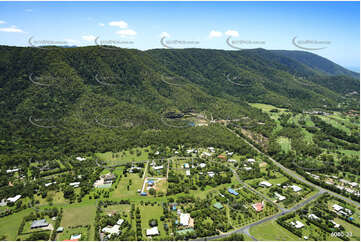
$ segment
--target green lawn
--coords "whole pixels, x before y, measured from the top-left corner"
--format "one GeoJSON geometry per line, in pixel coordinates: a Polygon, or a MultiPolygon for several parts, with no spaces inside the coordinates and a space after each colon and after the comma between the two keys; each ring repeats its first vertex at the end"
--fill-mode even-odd
{"type": "Polygon", "coordinates": [[[80,227],[78,228],[64,228],[64,232],[58,234],[56,238],[57,241],[69,240],[70,239],[72,235],[81,234],[81,240],[89,240],[88,235],[88,229],[85,227],[80,227]]]}
{"type": "Polygon", "coordinates": [[[333,220],[344,227],[346,232],[351,232],[352,234],[353,235],[349,238],[352,240],[360,241],[360,228],[353,225],[341,219],[337,218],[333,220]]]}
{"type": "Polygon", "coordinates": [[[289,138],[285,137],[278,137],[277,140],[280,145],[282,150],[287,153],[288,152],[291,150],[291,140],[289,138]]]}
{"type": "Polygon", "coordinates": [[[31,209],[28,209],[24,210],[15,214],[0,218],[0,236],[4,235],[6,236],[6,240],[16,240],[16,236],[20,225],[24,216],[28,215],[32,211],[34,211],[31,209]]]}
{"type": "Polygon", "coordinates": [[[145,148],[136,148],[122,152],[115,153],[111,152],[101,153],[95,153],[95,154],[100,160],[104,161],[109,165],[126,164],[124,163],[135,161],[135,162],[149,160],[148,153],[144,150],[148,149],[149,150],[151,148],[147,147],[145,148]],[[141,153],[138,157],[136,150],[142,151],[141,152],[141,153]]]}
{"type": "Polygon", "coordinates": [[[91,225],[90,234],[90,238],[87,239],[92,241],[94,233],[94,224],[96,209],[95,201],[93,204],[89,203],[83,203],[72,205],[70,205],[65,208],[63,208],[63,215],[60,227],[61,225],[65,230],[68,226],[85,225],[91,225]]]}
{"type": "Polygon", "coordinates": [[[250,234],[254,236],[257,240],[265,241],[297,241],[302,240],[297,236],[282,227],[275,222],[277,221],[269,221],[262,224],[255,226],[250,229],[250,234]]]}
{"type": "Polygon", "coordinates": [[[139,199],[140,197],[139,193],[137,193],[137,189],[142,189],[143,181],[143,179],[139,177],[139,174],[128,174],[127,177],[122,177],[117,187],[111,194],[111,199],[119,199],[117,200],[126,199],[139,199]],[[131,184],[129,188],[129,192],[127,189],[128,183],[129,185],[129,180],[131,180],[131,184]]]}
{"type": "Polygon", "coordinates": [[[146,206],[139,206],[141,214],[141,222],[144,238],[146,238],[146,229],[148,229],[150,228],[149,224],[149,220],[153,219],[157,219],[158,221],[158,229],[161,237],[165,235],[165,233],[162,220],[161,222],[160,219],[160,218],[163,214],[163,210],[161,206],[157,205],[151,206],[152,205],[148,205],[146,206]]]}

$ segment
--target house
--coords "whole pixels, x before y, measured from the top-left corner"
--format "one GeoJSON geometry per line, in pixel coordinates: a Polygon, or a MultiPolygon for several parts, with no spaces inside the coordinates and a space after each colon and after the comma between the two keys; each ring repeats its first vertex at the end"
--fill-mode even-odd
{"type": "Polygon", "coordinates": [[[111,234],[109,235],[116,234],[118,235],[120,232],[119,227],[120,229],[120,225],[116,225],[118,224],[111,226],[113,227],[108,226],[103,228],[102,231],[104,233],[111,234]]]}
{"type": "Polygon", "coordinates": [[[37,220],[33,221],[30,227],[32,229],[34,229],[46,227],[50,224],[44,219],[40,219],[42,220],[37,220]]]}
{"type": "Polygon", "coordinates": [[[140,195],[143,196],[147,196],[147,193],[145,192],[141,192],[140,195]]]}
{"type": "Polygon", "coordinates": [[[282,201],[286,199],[286,197],[276,192],[274,193],[277,198],[278,201],[282,201]]]}
{"type": "Polygon", "coordinates": [[[213,156],[211,154],[207,152],[203,152],[202,155],[203,156],[209,156],[207,157],[213,156]]]}
{"type": "Polygon", "coordinates": [[[9,202],[15,203],[17,200],[21,198],[21,195],[16,195],[15,197],[11,197],[6,200],[9,202]]]}
{"type": "Polygon", "coordinates": [[[190,176],[191,174],[189,169],[187,169],[186,172],[186,176],[190,176]]]}
{"type": "Polygon", "coordinates": [[[310,214],[309,213],[308,218],[314,220],[319,220],[320,218],[314,214],[310,214]]]}
{"type": "Polygon", "coordinates": [[[46,182],[45,187],[47,187],[53,184],[56,184],[56,182],[49,182],[51,183],[47,183],[46,182]]]}
{"type": "Polygon", "coordinates": [[[186,151],[188,155],[189,154],[195,152],[193,151],[195,150],[191,149],[186,151]]]}
{"type": "Polygon", "coordinates": [[[157,151],[153,154],[155,155],[159,155],[160,153],[161,152],[157,151]]]}
{"type": "Polygon", "coordinates": [[[235,153],[233,152],[228,152],[227,150],[226,154],[229,156],[231,156],[235,153]]]}
{"type": "Polygon", "coordinates": [[[297,220],[298,221],[294,222],[292,220],[291,225],[293,225],[295,228],[300,229],[298,228],[303,228],[304,226],[304,224],[297,220]]]}
{"type": "Polygon", "coordinates": [[[293,186],[289,186],[294,192],[298,192],[302,190],[302,188],[300,188],[300,187],[296,185],[291,185],[293,186]]]}
{"type": "Polygon", "coordinates": [[[163,169],[163,165],[159,165],[161,166],[153,166],[154,171],[155,170],[159,170],[163,169]]]}
{"type": "Polygon", "coordinates": [[[213,177],[214,177],[215,174],[212,170],[211,172],[207,172],[208,176],[213,177]]]}
{"type": "Polygon", "coordinates": [[[246,160],[248,161],[246,162],[251,163],[255,163],[255,159],[251,158],[246,160]]]}
{"type": "Polygon", "coordinates": [[[263,181],[259,183],[259,186],[266,187],[270,187],[273,185],[267,181],[263,181]]]}
{"type": "Polygon", "coordinates": [[[353,187],[357,187],[358,185],[358,183],[356,182],[352,182],[348,184],[353,187]]]}
{"type": "Polygon", "coordinates": [[[123,224],[124,220],[125,219],[119,219],[116,224],[120,226],[123,224]]]}
{"type": "Polygon", "coordinates": [[[244,167],[244,170],[249,171],[253,169],[250,167],[244,167]]]}
{"type": "Polygon", "coordinates": [[[146,235],[149,236],[159,235],[158,227],[153,227],[151,228],[146,230],[146,235]]]}
{"type": "Polygon", "coordinates": [[[185,226],[189,226],[189,223],[191,218],[189,213],[183,214],[182,212],[180,215],[180,225],[185,226]]]}
{"type": "Polygon", "coordinates": [[[74,234],[76,235],[71,235],[71,236],[70,240],[74,241],[75,240],[76,241],[81,239],[81,234],[74,234]]]}
{"type": "Polygon", "coordinates": [[[75,158],[79,161],[83,161],[87,159],[86,158],[78,157],[75,158]]]}
{"type": "Polygon", "coordinates": [[[116,176],[114,174],[108,173],[102,176],[102,177],[104,181],[104,184],[111,183],[116,179],[116,176]]]}
{"type": "Polygon", "coordinates": [[[339,228],[340,226],[340,224],[338,224],[332,220],[329,221],[334,225],[334,228],[339,228]]]}
{"type": "Polygon", "coordinates": [[[215,151],[214,147],[208,147],[208,150],[213,153],[215,152],[215,151]]]}
{"type": "Polygon", "coordinates": [[[339,204],[335,204],[331,207],[337,212],[338,212],[344,209],[343,207],[338,205],[339,204]]]}
{"type": "Polygon", "coordinates": [[[69,183],[69,185],[74,187],[75,188],[79,187],[80,183],[81,182],[71,182],[73,183],[69,183]]]}
{"type": "Polygon", "coordinates": [[[19,168],[13,168],[15,169],[10,169],[6,170],[6,173],[12,173],[16,172],[20,170],[19,168]]]}
{"type": "Polygon", "coordinates": [[[236,196],[237,196],[240,194],[231,188],[230,189],[229,187],[228,192],[236,196]]]}
{"type": "Polygon", "coordinates": [[[213,205],[214,207],[218,209],[222,209],[223,207],[223,205],[221,203],[217,202],[214,204],[213,205]]]}
{"type": "Polygon", "coordinates": [[[201,163],[199,166],[202,168],[206,167],[206,164],[205,163],[201,163]]]}
{"type": "Polygon", "coordinates": [[[185,169],[189,169],[190,167],[188,163],[185,163],[184,166],[185,169]]]}
{"type": "Polygon", "coordinates": [[[147,182],[148,186],[153,186],[155,184],[154,180],[150,180],[147,182]]]}
{"type": "Polygon", "coordinates": [[[56,231],[58,233],[60,233],[64,231],[64,228],[62,227],[58,227],[56,231]]]}
{"type": "Polygon", "coordinates": [[[226,156],[222,155],[218,155],[217,158],[221,159],[226,160],[226,156]]]}
{"type": "Polygon", "coordinates": [[[251,206],[255,209],[256,212],[259,212],[263,210],[264,206],[263,200],[261,203],[256,203],[251,206]]]}
{"type": "Polygon", "coordinates": [[[234,159],[228,159],[227,161],[233,163],[237,161],[234,159]]]}

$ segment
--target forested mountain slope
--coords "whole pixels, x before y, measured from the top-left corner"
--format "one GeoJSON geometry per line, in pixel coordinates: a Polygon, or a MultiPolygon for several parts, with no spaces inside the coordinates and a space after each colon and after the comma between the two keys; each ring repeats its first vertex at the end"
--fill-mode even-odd
{"type": "Polygon", "coordinates": [[[147,145],[151,143],[180,143],[189,142],[209,144],[221,143],[235,146],[240,145],[222,133],[222,129],[218,127],[205,128],[173,129],[162,122],[165,113],[172,111],[180,112],[193,111],[218,119],[246,117],[266,123],[269,117],[247,104],[251,102],[267,103],[300,111],[314,107],[337,108],[340,101],[347,92],[359,91],[359,81],[346,72],[333,72],[347,75],[340,76],[324,74],[310,64],[274,52],[261,49],[242,51],[232,51],[197,49],[183,49],[173,50],[159,49],[144,51],[129,49],[106,49],[99,47],[61,48],[40,49],[0,46],[0,122],[1,132],[0,145],[2,159],[7,161],[28,159],[32,157],[55,156],[66,153],[104,151],[138,145],[147,145]]]}

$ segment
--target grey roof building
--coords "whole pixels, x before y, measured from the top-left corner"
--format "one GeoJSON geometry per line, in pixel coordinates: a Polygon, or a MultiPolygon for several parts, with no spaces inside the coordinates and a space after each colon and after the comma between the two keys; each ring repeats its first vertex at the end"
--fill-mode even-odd
{"type": "Polygon", "coordinates": [[[40,219],[42,220],[37,220],[33,221],[30,228],[33,229],[45,227],[46,227],[50,224],[44,219],[40,219]]]}

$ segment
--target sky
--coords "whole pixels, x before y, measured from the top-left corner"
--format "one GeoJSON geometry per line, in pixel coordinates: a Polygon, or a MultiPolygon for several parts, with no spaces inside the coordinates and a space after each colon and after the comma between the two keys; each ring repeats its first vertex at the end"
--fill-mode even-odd
{"type": "Polygon", "coordinates": [[[124,48],[134,48],[142,50],[158,48],[205,48],[230,50],[260,48],[269,49],[296,50],[308,51],[322,56],[350,69],[359,71],[360,61],[360,2],[354,2],[0,2],[0,45],[25,46],[36,46],[49,44],[58,45],[75,45],[80,46],[102,44],[110,44],[124,48]]]}

